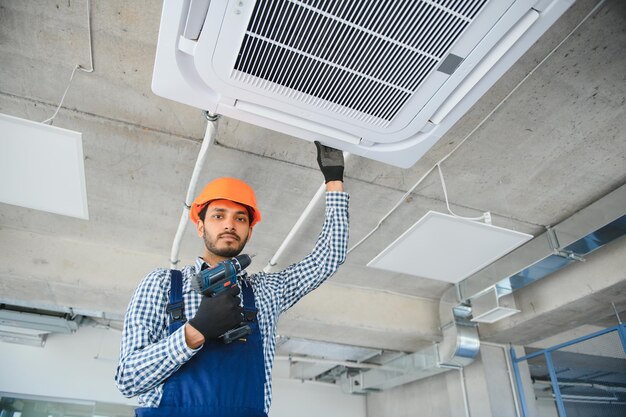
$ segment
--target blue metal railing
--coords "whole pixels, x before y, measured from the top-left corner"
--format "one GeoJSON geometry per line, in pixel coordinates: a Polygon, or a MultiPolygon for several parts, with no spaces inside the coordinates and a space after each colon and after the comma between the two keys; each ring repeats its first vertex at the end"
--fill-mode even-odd
{"type": "Polygon", "coordinates": [[[537,351],[518,358],[513,347],[510,348],[511,359],[516,383],[516,389],[520,403],[520,407],[523,417],[529,417],[529,413],[519,367],[520,362],[535,358],[543,355],[546,361],[547,368],[550,376],[551,384],[559,415],[559,417],[567,417],[552,357],[553,352],[575,344],[576,344],[613,332],[617,332],[626,356],[626,324],[621,324],[616,326],[609,328],[553,346],[549,348],[537,351]]]}

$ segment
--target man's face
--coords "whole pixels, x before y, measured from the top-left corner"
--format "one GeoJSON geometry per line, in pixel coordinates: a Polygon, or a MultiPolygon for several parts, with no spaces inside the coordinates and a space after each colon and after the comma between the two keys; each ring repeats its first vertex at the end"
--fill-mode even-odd
{"type": "Polygon", "coordinates": [[[250,223],[248,213],[245,206],[228,200],[215,200],[209,203],[204,221],[200,220],[197,224],[198,235],[204,239],[206,249],[209,253],[218,257],[225,258],[230,258],[238,255],[243,249],[249,237],[250,231],[250,223]]]}

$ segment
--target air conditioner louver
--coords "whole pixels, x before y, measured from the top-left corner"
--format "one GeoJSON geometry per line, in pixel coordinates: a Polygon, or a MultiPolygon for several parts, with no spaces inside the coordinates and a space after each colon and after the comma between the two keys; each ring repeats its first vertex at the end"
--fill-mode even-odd
{"type": "Polygon", "coordinates": [[[443,59],[453,44],[484,5],[487,0],[447,2],[390,2],[382,9],[379,1],[328,2],[318,5],[314,2],[264,1],[256,2],[232,75],[232,79],[264,90],[271,94],[279,94],[307,105],[323,108],[366,123],[386,127],[402,107],[443,59]]]}
{"type": "Polygon", "coordinates": [[[541,9],[537,9],[536,1],[512,0],[317,1],[309,0],[248,0],[226,1],[192,0],[165,0],[159,38],[152,90],[165,97],[309,140],[317,139],[346,151],[403,167],[409,167],[426,152],[555,20],[572,2],[565,0],[541,1],[541,9]],[[520,31],[519,24],[530,12],[533,18],[520,31]],[[451,99],[462,86],[462,97],[451,99]],[[463,84],[471,75],[472,85],[463,84]],[[429,120],[437,112],[436,124],[429,120]]]}

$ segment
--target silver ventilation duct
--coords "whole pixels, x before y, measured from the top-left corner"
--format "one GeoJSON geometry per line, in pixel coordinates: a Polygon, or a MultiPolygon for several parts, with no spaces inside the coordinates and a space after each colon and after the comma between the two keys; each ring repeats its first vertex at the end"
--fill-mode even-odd
{"type": "Polygon", "coordinates": [[[584,256],[625,235],[626,231],[626,184],[543,233],[447,291],[440,301],[440,319],[443,338],[441,342],[432,346],[393,360],[376,369],[359,372],[355,375],[344,374],[341,379],[342,388],[345,392],[359,394],[391,388],[453,369],[462,368],[472,363],[480,348],[476,322],[492,322],[516,312],[513,296],[514,292],[575,262],[584,261],[584,256]]]}
{"type": "Polygon", "coordinates": [[[479,351],[480,345],[476,324],[472,323],[469,319],[471,311],[468,307],[458,304],[456,293],[456,287],[451,287],[443,296],[440,302],[440,318],[443,337],[441,342],[407,355],[398,358],[386,363],[379,368],[360,372],[355,375],[343,374],[341,380],[342,390],[347,393],[360,394],[387,389],[428,377],[453,369],[461,368],[472,363],[479,351]]]}
{"type": "Polygon", "coordinates": [[[626,184],[556,225],[548,228],[545,232],[478,272],[459,283],[459,292],[461,300],[471,300],[474,321],[491,322],[498,318],[502,318],[511,312],[516,312],[511,294],[573,263],[585,261],[585,256],[626,234],[626,184]],[[492,301],[491,310],[488,304],[492,301]]]}

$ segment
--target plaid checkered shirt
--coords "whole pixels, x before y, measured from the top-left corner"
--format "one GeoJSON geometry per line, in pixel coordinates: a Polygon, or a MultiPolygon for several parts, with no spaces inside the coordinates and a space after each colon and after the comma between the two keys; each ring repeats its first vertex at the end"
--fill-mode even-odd
{"type": "MultiPolygon", "coordinates": [[[[120,352],[120,359],[115,378],[116,384],[124,396],[131,397],[138,395],[140,405],[146,407],[157,407],[161,399],[164,381],[202,348],[192,349],[186,345],[183,327],[168,336],[168,315],[165,310],[169,301],[170,283],[170,271],[166,269],[157,269],[146,276],[140,283],[131,299],[125,317],[120,352]]],[[[335,272],[345,259],[348,239],[348,194],[343,192],[327,192],[324,224],[313,251],[301,261],[279,272],[273,273],[260,272],[248,275],[244,272],[240,277],[240,285],[252,285],[258,312],[257,316],[263,343],[266,381],[264,386],[265,412],[269,411],[272,396],[271,371],[275,354],[276,329],[278,316],[292,306],[305,295],[316,288],[335,272]]],[[[194,317],[203,296],[191,289],[191,278],[202,268],[203,260],[198,258],[195,265],[183,267],[183,298],[186,318],[194,317]]]]}

